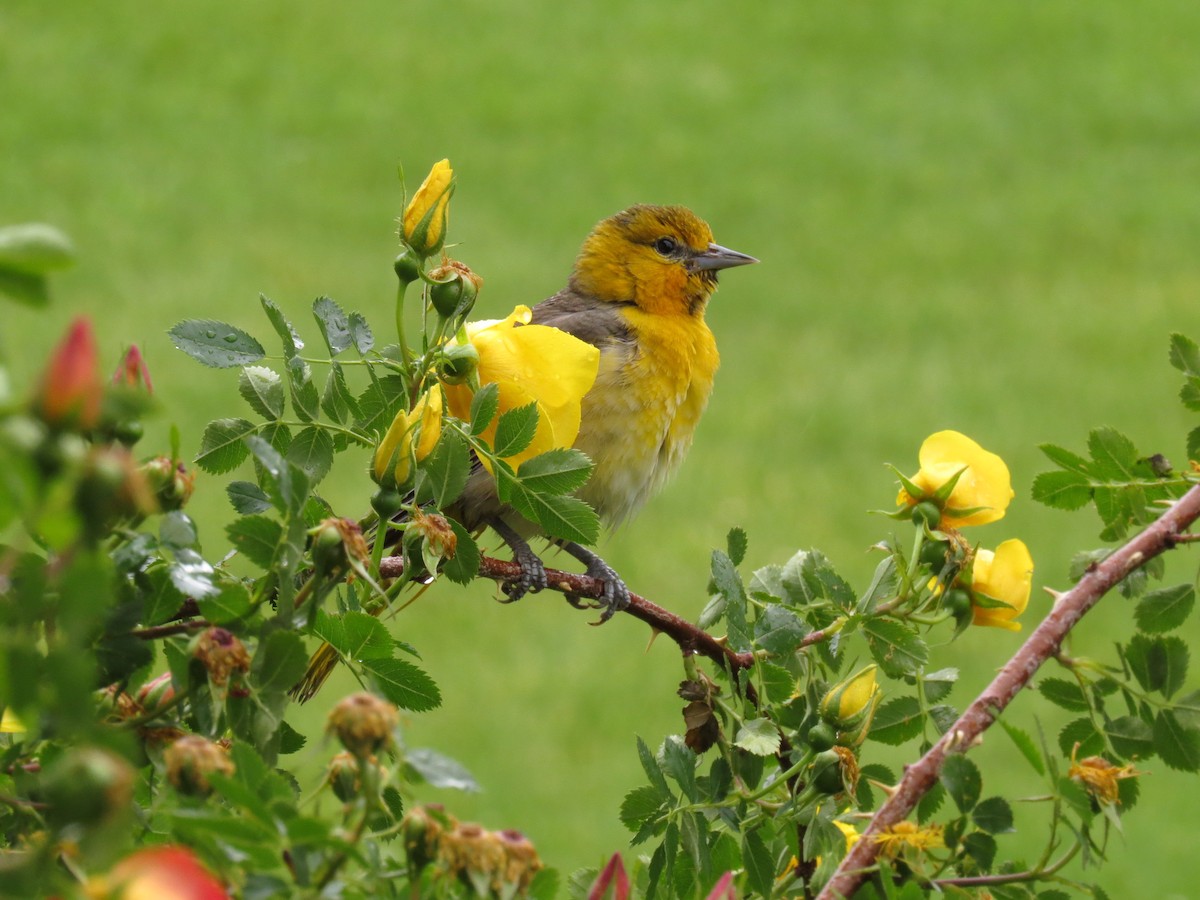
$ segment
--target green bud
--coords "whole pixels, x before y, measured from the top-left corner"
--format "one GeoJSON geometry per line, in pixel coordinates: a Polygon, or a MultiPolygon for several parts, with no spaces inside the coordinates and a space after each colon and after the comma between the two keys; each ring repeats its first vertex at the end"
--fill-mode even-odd
{"type": "Polygon", "coordinates": [[[372,507],[382,521],[388,521],[403,507],[403,496],[397,491],[382,487],[371,499],[372,507]]]}
{"type": "Polygon", "coordinates": [[[483,280],[463,263],[456,260],[444,259],[443,263],[429,272],[429,300],[434,309],[445,319],[460,319],[466,316],[473,307],[483,280]]]}
{"type": "Polygon", "coordinates": [[[926,564],[936,573],[945,565],[950,548],[949,542],[943,541],[926,541],[922,546],[919,558],[920,562],[926,564]]]}
{"type": "Polygon", "coordinates": [[[807,738],[809,746],[817,752],[829,750],[834,746],[837,736],[833,726],[826,722],[819,722],[808,731],[807,738]]]}
{"type": "Polygon", "coordinates": [[[835,751],[831,749],[820,752],[816,755],[810,768],[809,781],[818,791],[827,794],[833,794],[841,792],[844,788],[840,768],[840,755],[835,751]]]}
{"type": "Polygon", "coordinates": [[[421,259],[412,249],[406,246],[401,251],[394,260],[394,270],[401,283],[406,286],[420,278],[421,268],[421,259]]]}
{"type": "Polygon", "coordinates": [[[936,529],[941,520],[942,512],[936,503],[927,500],[921,502],[914,506],[911,512],[911,519],[916,526],[924,526],[931,530],[936,529]]]}
{"type": "Polygon", "coordinates": [[[72,824],[92,826],[109,821],[130,808],[134,784],[134,770],[127,761],[109,751],[92,747],[71,749],[51,765],[42,777],[41,794],[47,805],[46,818],[53,826],[62,827],[72,824]]]}
{"type": "Polygon", "coordinates": [[[479,352],[471,343],[448,345],[437,365],[437,373],[440,380],[445,384],[458,385],[469,383],[472,375],[476,372],[479,362],[479,352]]]}

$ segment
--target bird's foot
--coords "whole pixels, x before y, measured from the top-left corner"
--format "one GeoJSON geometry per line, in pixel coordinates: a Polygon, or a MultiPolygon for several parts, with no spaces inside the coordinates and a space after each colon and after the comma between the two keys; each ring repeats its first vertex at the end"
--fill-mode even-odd
{"type": "Polygon", "coordinates": [[[614,614],[627,608],[631,601],[630,591],[616,571],[595,553],[573,542],[567,542],[562,545],[565,550],[586,565],[585,575],[603,583],[602,592],[598,598],[585,601],[577,594],[566,594],[567,601],[577,608],[598,608],[602,610],[601,617],[595,624],[602,624],[610,619],[614,614]]]}
{"type": "Polygon", "coordinates": [[[505,596],[504,603],[516,602],[526,594],[539,592],[547,587],[548,579],[544,565],[540,559],[529,547],[516,547],[513,560],[520,566],[521,572],[518,578],[503,582],[500,587],[505,596]]]}

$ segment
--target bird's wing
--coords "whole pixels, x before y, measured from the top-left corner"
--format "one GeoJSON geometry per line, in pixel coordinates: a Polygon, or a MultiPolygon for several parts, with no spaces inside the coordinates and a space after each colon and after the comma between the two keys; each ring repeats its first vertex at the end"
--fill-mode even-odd
{"type": "Polygon", "coordinates": [[[625,304],[615,303],[596,300],[567,289],[533,307],[531,324],[539,324],[556,328],[571,334],[579,339],[602,349],[613,344],[625,344],[632,341],[634,337],[628,322],[621,312],[625,304]]]}

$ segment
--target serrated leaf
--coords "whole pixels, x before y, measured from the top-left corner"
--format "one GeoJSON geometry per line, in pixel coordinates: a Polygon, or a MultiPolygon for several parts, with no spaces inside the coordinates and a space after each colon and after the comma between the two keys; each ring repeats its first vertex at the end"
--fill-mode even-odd
{"type": "Polygon", "coordinates": [[[182,607],[187,596],[176,587],[167,566],[159,564],[152,567],[144,573],[144,586],[139,578],[139,586],[143,588],[141,595],[143,602],[143,623],[148,626],[158,625],[172,619],[182,607]]]}
{"type": "Polygon", "coordinates": [[[249,560],[264,570],[270,570],[274,562],[277,547],[283,535],[283,528],[279,522],[261,515],[248,515],[235,520],[226,527],[226,533],[232,545],[249,560]]]}
{"type": "Polygon", "coordinates": [[[787,668],[764,661],[759,661],[757,668],[762,681],[764,692],[769,702],[774,703],[784,703],[792,696],[796,689],[796,678],[787,668]]]}
{"type": "Polygon", "coordinates": [[[374,336],[366,319],[359,312],[352,312],[348,319],[348,325],[353,342],[357,352],[360,356],[368,353],[374,346],[374,336]]]}
{"type": "Polygon", "coordinates": [[[948,667],[926,674],[922,678],[926,702],[931,703],[938,703],[950,694],[959,677],[959,669],[952,667],[948,667]]]}
{"type": "Polygon", "coordinates": [[[172,549],[195,547],[198,542],[198,530],[194,521],[185,513],[181,510],[174,510],[164,515],[159,524],[159,541],[172,549]]]}
{"type": "Polygon", "coordinates": [[[1171,365],[1185,374],[1192,375],[1200,375],[1200,348],[1195,341],[1188,337],[1179,333],[1172,333],[1170,337],[1169,360],[1171,365]]]}
{"type": "Polygon", "coordinates": [[[697,790],[695,772],[697,757],[684,743],[678,735],[671,735],[665,739],[660,752],[662,770],[678,784],[686,797],[694,803],[700,799],[697,790]]]}
{"type": "Polygon", "coordinates": [[[734,745],[755,755],[760,756],[767,756],[774,755],[779,750],[781,737],[777,727],[768,719],[762,718],[746,721],[739,729],[734,740],[734,745]]]}
{"type": "Polygon", "coordinates": [[[363,668],[370,672],[383,695],[393,703],[401,708],[419,712],[435,708],[441,704],[440,692],[433,680],[420,668],[404,660],[392,658],[371,658],[363,661],[363,668]]]}
{"type": "Polygon", "coordinates": [[[873,658],[885,674],[891,677],[898,677],[915,674],[928,660],[928,647],[914,629],[896,620],[881,618],[869,618],[861,628],[866,638],[873,658]]]}
{"type": "Polygon", "coordinates": [[[1186,442],[1188,458],[1191,460],[1200,460],[1200,425],[1189,431],[1186,442]]]}
{"type": "Polygon", "coordinates": [[[499,405],[499,386],[493,382],[482,386],[475,393],[472,399],[469,415],[472,435],[479,436],[488,427],[496,416],[499,405]]]}
{"type": "Polygon", "coordinates": [[[723,611],[728,624],[728,639],[731,647],[740,652],[750,649],[750,632],[747,620],[747,598],[744,586],[733,562],[723,551],[714,550],[711,555],[711,584],[710,589],[724,598],[725,602],[723,611]]]}
{"type": "Polygon", "coordinates": [[[744,559],[748,546],[748,538],[744,529],[735,526],[728,531],[727,538],[727,554],[735,566],[740,566],[744,559]]]}
{"type": "Polygon", "coordinates": [[[468,792],[479,792],[481,788],[473,776],[462,764],[450,757],[428,748],[419,748],[407,752],[404,757],[404,762],[410,766],[431,786],[468,792]]]}
{"type": "Polygon", "coordinates": [[[672,795],[661,767],[657,759],[641,737],[637,735],[636,742],[638,757],[644,771],[651,785],[665,801],[670,799],[672,795]]]}
{"type": "Polygon", "coordinates": [[[959,717],[959,712],[955,707],[944,704],[937,704],[930,707],[928,711],[930,719],[933,723],[939,735],[947,732],[957,721],[959,717]]]}
{"type": "Polygon", "coordinates": [[[299,337],[291,323],[283,314],[278,305],[264,295],[260,294],[260,303],[270,323],[280,339],[285,360],[290,360],[305,346],[304,341],[299,337]]]}
{"type": "Polygon", "coordinates": [[[392,657],[394,642],[386,628],[378,619],[359,611],[349,611],[339,616],[319,609],[313,627],[313,633],[328,643],[344,657],[355,661],[392,657]]]}
{"type": "Polygon", "coordinates": [[[347,315],[335,301],[328,297],[323,296],[314,300],[313,313],[331,356],[335,356],[352,346],[353,340],[347,315]]]}
{"type": "Polygon", "coordinates": [[[996,857],[997,847],[995,839],[989,834],[982,832],[972,832],[964,837],[962,843],[963,850],[971,857],[982,872],[989,872],[996,857]]]}
{"type": "Polygon", "coordinates": [[[1121,481],[1133,479],[1138,457],[1136,447],[1128,437],[1112,427],[1102,427],[1094,430],[1089,434],[1088,443],[1089,450],[1096,465],[1094,475],[1105,480],[1121,481]]]}
{"type": "Polygon", "coordinates": [[[1017,727],[1001,721],[1000,725],[1030,765],[1039,776],[1045,775],[1045,765],[1036,744],[1030,735],[1017,727]]]}
{"type": "Polygon", "coordinates": [[[1090,474],[1090,468],[1088,462],[1082,457],[1062,447],[1045,442],[1038,447],[1048,458],[1062,469],[1084,475],[1090,474]]]}
{"type": "Polygon", "coordinates": [[[194,550],[183,548],[175,551],[175,561],[168,566],[171,579],[177,588],[185,595],[198,600],[218,593],[219,589],[213,582],[214,568],[194,550]]]}
{"type": "Polygon", "coordinates": [[[593,464],[583,452],[573,449],[558,448],[548,451],[523,462],[517,470],[517,476],[528,490],[552,494],[568,494],[583,485],[592,472],[593,464]]]}
{"type": "Polygon", "coordinates": [[[471,460],[466,440],[455,428],[445,428],[442,432],[432,452],[420,465],[420,470],[426,480],[422,487],[422,493],[427,491],[438,508],[442,510],[459,498],[466,486],[471,472],[471,460]]]}
{"type": "Polygon", "coordinates": [[[329,471],[333,463],[334,451],[333,440],[328,431],[315,425],[300,430],[290,444],[285,455],[286,460],[301,469],[306,475],[312,485],[319,483],[329,471]]]}
{"type": "Polygon", "coordinates": [[[1098,733],[1092,721],[1087,718],[1079,718],[1069,723],[1062,728],[1058,736],[1059,748],[1063,756],[1070,757],[1073,753],[1080,758],[1103,753],[1105,748],[1103,736],[1098,733]]]}
{"type": "Polygon", "coordinates": [[[978,803],[982,785],[982,779],[978,768],[972,760],[960,753],[951,753],[944,759],[939,779],[960,811],[965,814],[971,812],[978,803]]]}
{"type": "Polygon", "coordinates": [[[454,583],[461,584],[468,584],[478,575],[481,559],[481,554],[477,544],[472,535],[457,520],[447,519],[456,537],[456,547],[454,556],[444,561],[441,573],[454,583]]]}
{"type": "Polygon", "coordinates": [[[398,375],[387,375],[367,387],[358,397],[359,417],[355,424],[359,430],[381,437],[393,421],[397,412],[406,405],[406,388],[404,379],[398,375]]]}
{"type": "Polygon", "coordinates": [[[1168,632],[1182,625],[1192,610],[1195,600],[1195,590],[1192,584],[1182,584],[1160,589],[1148,593],[1139,601],[1135,614],[1139,629],[1145,632],[1155,634],[1168,632]]]}
{"type": "Polygon", "coordinates": [[[919,735],[922,731],[925,717],[917,697],[908,696],[891,699],[881,704],[873,718],[869,734],[871,739],[893,746],[899,745],[919,735]]]}
{"type": "Polygon", "coordinates": [[[237,467],[248,456],[247,447],[243,439],[256,431],[256,426],[247,420],[240,418],[223,418],[209,422],[202,436],[200,449],[193,462],[201,469],[211,474],[223,474],[237,467]]]}
{"type": "Polygon", "coordinates": [[[571,496],[559,496],[530,493],[522,489],[514,495],[512,501],[522,515],[541,525],[550,536],[583,544],[595,544],[599,537],[600,527],[599,519],[594,510],[583,501],[571,496]]]}
{"type": "Polygon", "coordinates": [[[1112,720],[1105,725],[1105,731],[1114,749],[1125,759],[1144,758],[1154,754],[1153,728],[1139,717],[1130,715],[1112,720]]]}
{"type": "Polygon", "coordinates": [[[750,888],[760,896],[767,897],[772,896],[775,879],[774,858],[758,831],[748,831],[742,837],[742,858],[750,888]]]}
{"type": "Polygon", "coordinates": [[[1069,711],[1087,711],[1089,707],[1079,683],[1058,678],[1044,678],[1038,685],[1038,691],[1049,701],[1069,711]]]}
{"type": "Polygon", "coordinates": [[[284,694],[302,677],[307,667],[308,655],[299,634],[290,631],[276,630],[266,635],[260,642],[251,664],[251,674],[259,690],[266,694],[284,694]]]}
{"type": "Polygon", "coordinates": [[[212,595],[196,598],[200,614],[203,618],[216,625],[225,625],[243,618],[251,609],[251,600],[247,588],[239,582],[224,582],[218,586],[218,592],[212,595]]]}
{"type": "Polygon", "coordinates": [[[500,415],[493,448],[494,453],[501,458],[511,457],[527,449],[535,436],[538,419],[537,403],[531,403],[524,406],[509,410],[500,415]]]}
{"type": "Polygon", "coordinates": [[[659,817],[666,809],[665,803],[657,790],[649,785],[642,785],[628,792],[622,800],[619,816],[621,821],[629,831],[637,833],[642,830],[645,825],[659,817]]]}
{"type": "Polygon", "coordinates": [[[1155,750],[1166,765],[1173,769],[1191,772],[1200,771],[1200,730],[1186,725],[1172,710],[1164,709],[1159,712],[1154,721],[1153,736],[1155,750]]]}
{"type": "Polygon", "coordinates": [[[287,361],[287,372],[293,409],[298,418],[305,422],[311,422],[320,417],[320,398],[315,384],[312,379],[312,373],[310,365],[297,355],[287,361]]]}
{"type": "Polygon", "coordinates": [[[971,815],[977,827],[990,834],[1008,833],[1014,831],[1014,820],[1011,806],[1006,800],[998,796],[994,796],[980,801],[973,809],[971,815]]]}
{"type": "Polygon", "coordinates": [[[256,339],[244,331],[226,323],[210,320],[185,320],[172,327],[168,333],[175,346],[206,366],[217,368],[228,368],[253,364],[264,357],[266,351],[256,339]]]}
{"type": "Polygon", "coordinates": [[[268,367],[260,366],[245,366],[239,376],[239,392],[255,412],[270,420],[279,419],[284,412],[284,393],[281,375],[268,367]]]}
{"type": "Polygon", "coordinates": [[[328,418],[340,425],[346,425],[354,421],[360,414],[357,402],[347,385],[343,368],[340,363],[333,362],[321,396],[320,405],[328,418]]]}
{"type": "Polygon", "coordinates": [[[1152,638],[1136,633],[1125,647],[1125,657],[1130,669],[1141,686],[1147,690],[1159,691],[1169,698],[1181,687],[1185,679],[1190,654],[1185,642],[1176,636],[1157,636],[1152,638]]]}
{"type": "Polygon", "coordinates": [[[1179,394],[1180,400],[1187,409],[1194,411],[1200,411],[1200,376],[1193,375],[1188,377],[1180,389],[1179,394]]]}
{"type": "Polygon", "coordinates": [[[764,608],[754,625],[754,642],[756,646],[774,655],[783,656],[794,651],[809,629],[793,611],[777,603],[771,603],[764,608]]]}
{"type": "Polygon", "coordinates": [[[1035,477],[1031,491],[1032,499],[1050,507],[1065,510],[1076,510],[1088,504],[1092,498],[1091,484],[1088,477],[1075,472],[1063,471],[1044,472],[1035,477]]]}

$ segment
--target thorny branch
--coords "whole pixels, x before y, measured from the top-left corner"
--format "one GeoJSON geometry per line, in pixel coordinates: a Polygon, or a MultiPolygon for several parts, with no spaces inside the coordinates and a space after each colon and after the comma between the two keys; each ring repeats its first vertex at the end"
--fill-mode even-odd
{"type": "Polygon", "coordinates": [[[923,796],[936,782],[947,753],[968,751],[1048,659],[1056,654],[1069,631],[1111,588],[1159,554],[1187,540],[1181,533],[1200,517],[1200,486],[1195,486],[1136,537],[1091,568],[1069,592],[1057,595],[1053,609],[992,681],[934,746],[916,763],[907,768],[901,780],[819,895],[818,900],[851,897],[868,874],[881,849],[874,836],[905,819],[923,796]]]}

